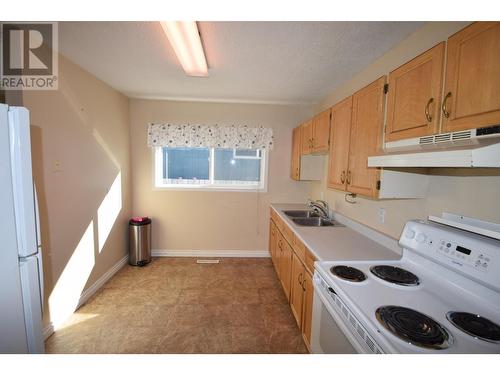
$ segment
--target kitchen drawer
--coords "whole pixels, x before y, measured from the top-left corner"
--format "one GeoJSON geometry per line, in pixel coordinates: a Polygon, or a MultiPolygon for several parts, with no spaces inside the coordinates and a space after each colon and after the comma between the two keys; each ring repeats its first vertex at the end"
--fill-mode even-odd
{"type": "Polygon", "coordinates": [[[309,249],[305,248],[305,265],[308,270],[313,274],[314,272],[314,263],[317,259],[315,257],[311,252],[309,249]]]}
{"type": "Polygon", "coordinates": [[[294,234],[291,228],[285,222],[281,220],[281,225],[282,223],[281,230],[281,231],[284,237],[288,242],[291,245],[293,245],[294,238],[294,234]]]}
{"type": "Polygon", "coordinates": [[[298,237],[294,235],[292,246],[294,250],[294,251],[300,260],[301,262],[305,263],[305,257],[306,247],[298,237]]]}

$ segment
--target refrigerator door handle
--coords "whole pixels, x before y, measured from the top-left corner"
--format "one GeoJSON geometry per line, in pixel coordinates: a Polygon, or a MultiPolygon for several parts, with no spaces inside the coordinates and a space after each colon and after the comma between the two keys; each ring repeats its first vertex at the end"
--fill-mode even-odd
{"type": "Polygon", "coordinates": [[[37,255],[19,259],[23,305],[24,311],[28,349],[28,353],[44,353],[44,344],[42,324],[42,315],[41,306],[39,265],[37,255]]]}
{"type": "Polygon", "coordinates": [[[44,284],[43,263],[42,254],[41,239],[40,216],[36,185],[37,184],[33,183],[34,191],[35,213],[36,234],[37,238],[37,247],[38,251],[36,254],[38,261],[40,293],[41,298],[42,314],[44,310],[44,284]]]}
{"type": "Polygon", "coordinates": [[[40,297],[40,302],[42,313],[43,315],[44,309],[44,282],[42,257],[41,248],[39,248],[39,252],[34,256],[37,258],[38,268],[39,289],[40,297]]]}

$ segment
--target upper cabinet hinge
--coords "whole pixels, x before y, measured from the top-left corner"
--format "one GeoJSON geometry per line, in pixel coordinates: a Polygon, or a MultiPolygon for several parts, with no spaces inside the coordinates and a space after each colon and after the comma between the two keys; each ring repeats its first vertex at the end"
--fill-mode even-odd
{"type": "Polygon", "coordinates": [[[376,189],[379,190],[381,189],[381,182],[379,179],[376,183],[376,189]]]}
{"type": "Polygon", "coordinates": [[[389,90],[389,85],[387,82],[385,85],[384,83],[384,86],[383,90],[384,94],[387,94],[389,90]]]}

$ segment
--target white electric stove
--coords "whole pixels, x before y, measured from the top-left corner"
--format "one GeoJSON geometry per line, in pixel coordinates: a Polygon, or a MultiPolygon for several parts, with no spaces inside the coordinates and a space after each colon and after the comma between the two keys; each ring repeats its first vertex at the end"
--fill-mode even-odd
{"type": "Polygon", "coordinates": [[[420,221],[411,221],[406,224],[399,242],[403,249],[402,259],[395,261],[352,261],[316,262],[314,279],[315,289],[313,316],[312,351],[318,353],[500,353],[500,241],[462,230],[439,224],[420,221]]]}

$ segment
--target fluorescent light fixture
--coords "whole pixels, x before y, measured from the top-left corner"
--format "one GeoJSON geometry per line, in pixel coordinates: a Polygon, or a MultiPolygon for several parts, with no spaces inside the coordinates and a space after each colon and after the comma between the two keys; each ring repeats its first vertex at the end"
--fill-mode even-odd
{"type": "Polygon", "coordinates": [[[160,23],[172,46],[185,72],[189,76],[204,77],[208,77],[208,68],[198,29],[195,21],[162,21],[160,23]]]}

